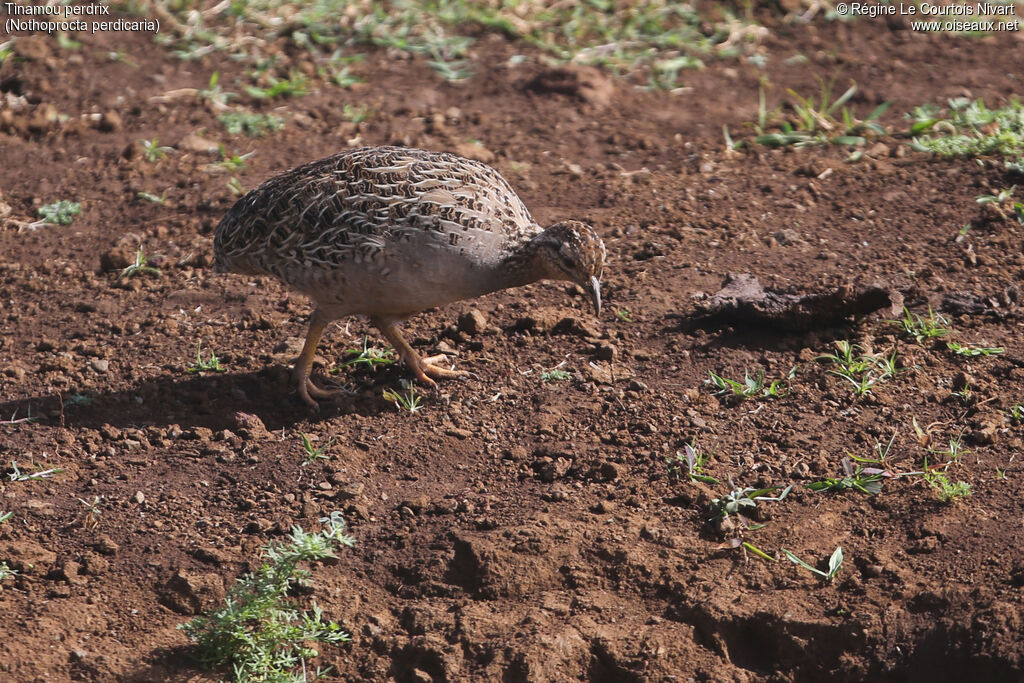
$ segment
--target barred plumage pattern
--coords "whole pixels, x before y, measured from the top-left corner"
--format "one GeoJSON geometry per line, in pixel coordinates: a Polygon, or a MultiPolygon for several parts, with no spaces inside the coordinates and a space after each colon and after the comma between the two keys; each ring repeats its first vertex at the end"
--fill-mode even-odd
{"type": "Polygon", "coordinates": [[[219,271],[274,275],[303,292],[328,284],[316,273],[353,264],[377,265],[376,274],[385,279],[393,268],[386,257],[389,248],[402,253],[401,244],[412,242],[417,249],[450,251],[478,262],[494,263],[510,255],[516,248],[542,231],[505,179],[486,164],[444,153],[394,147],[373,147],[350,150],[313,162],[271,178],[238,202],[220,223],[215,236],[215,265],[219,271]]]}
{"type": "Polygon", "coordinates": [[[311,298],[316,305],[304,347],[295,369],[300,397],[310,405],[333,394],[315,386],[309,378],[316,346],[330,321],[351,314],[367,314],[421,381],[464,374],[436,366],[437,359],[421,359],[402,337],[397,324],[414,313],[455,301],[546,279],[574,281],[588,291],[598,314],[600,310],[600,280],[606,255],[603,242],[590,225],[568,220],[542,230],[504,178],[488,165],[449,154],[396,147],[371,147],[346,151],[274,176],[238,201],[218,224],[214,240],[216,271],[272,275],[311,298]]]}

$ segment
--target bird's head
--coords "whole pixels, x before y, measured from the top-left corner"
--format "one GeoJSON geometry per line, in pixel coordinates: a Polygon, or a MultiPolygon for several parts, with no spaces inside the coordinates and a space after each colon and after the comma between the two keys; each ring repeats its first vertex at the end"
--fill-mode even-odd
{"type": "Polygon", "coordinates": [[[600,279],[602,275],[606,254],[604,243],[592,227],[580,221],[569,220],[554,224],[535,237],[536,253],[536,265],[542,270],[541,277],[548,279],[571,281],[582,287],[590,296],[594,307],[595,315],[599,316],[601,307],[600,279]]]}

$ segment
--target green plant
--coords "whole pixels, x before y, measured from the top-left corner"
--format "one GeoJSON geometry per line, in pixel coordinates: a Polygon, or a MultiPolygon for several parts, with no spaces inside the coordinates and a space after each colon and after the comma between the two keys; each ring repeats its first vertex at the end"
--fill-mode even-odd
{"type": "Polygon", "coordinates": [[[379,365],[389,365],[395,362],[393,351],[389,348],[381,349],[370,345],[369,338],[364,336],[362,343],[362,347],[358,349],[349,349],[344,352],[351,357],[344,362],[344,366],[354,366],[358,365],[373,368],[379,365]]]}
{"type": "Polygon", "coordinates": [[[407,387],[407,393],[403,393],[390,389],[383,390],[382,396],[387,401],[394,403],[397,407],[410,413],[414,413],[422,408],[421,399],[413,385],[409,384],[407,387]]]}
{"type": "Polygon", "coordinates": [[[685,445],[682,451],[677,451],[675,456],[666,457],[666,465],[671,476],[679,478],[680,469],[679,465],[685,464],[688,478],[692,481],[696,481],[708,484],[720,484],[719,480],[703,473],[704,468],[713,453],[697,448],[695,441],[685,445]]]}
{"type": "Polygon", "coordinates": [[[924,480],[937,492],[941,501],[945,503],[951,503],[959,499],[969,497],[972,493],[970,484],[963,481],[951,482],[945,474],[934,469],[930,470],[926,470],[922,475],[924,480]]]}
{"type": "Polygon", "coordinates": [[[80,203],[67,200],[60,200],[54,203],[45,205],[38,208],[38,215],[43,219],[42,223],[48,223],[62,225],[71,225],[75,217],[81,213],[81,207],[80,203]]]}
{"type": "Polygon", "coordinates": [[[623,322],[629,323],[633,322],[632,313],[627,309],[615,309],[615,314],[618,319],[623,322]]]}
{"type": "Polygon", "coordinates": [[[844,561],[844,557],[841,546],[838,546],[828,560],[828,570],[824,571],[820,570],[804,561],[787,549],[783,548],[782,551],[790,561],[820,576],[829,582],[833,581],[840,570],[844,561]]]}
{"type": "Polygon", "coordinates": [[[852,456],[844,456],[841,461],[845,477],[839,478],[828,478],[806,485],[807,489],[817,492],[824,491],[832,491],[837,492],[852,489],[871,495],[881,493],[883,479],[892,475],[884,469],[876,467],[865,467],[860,464],[854,465],[852,456]]]}
{"type": "Polygon", "coordinates": [[[727,394],[731,392],[732,396],[741,400],[757,396],[777,398],[786,396],[788,392],[785,380],[776,380],[765,386],[764,371],[758,371],[757,376],[752,378],[746,370],[743,382],[730,379],[709,371],[709,379],[704,381],[718,390],[712,392],[717,395],[727,394]]]}
{"type": "Polygon", "coordinates": [[[947,463],[958,461],[961,456],[971,451],[963,446],[963,431],[962,431],[955,436],[951,436],[948,441],[948,447],[942,451],[931,446],[928,450],[932,453],[944,456],[947,463]]]}
{"type": "MultiPolygon", "coordinates": [[[[266,560],[256,571],[240,577],[228,592],[224,607],[179,626],[196,645],[196,659],[208,668],[232,665],[236,681],[306,681],[305,662],[319,654],[314,644],[339,644],[351,641],[350,637],[336,622],[324,621],[322,610],[314,602],[309,611],[301,611],[297,602],[288,596],[294,586],[309,586],[311,573],[298,565],[335,557],[337,547],[351,547],[355,541],[344,533],[345,523],[339,512],[320,520],[326,527],[319,533],[305,532],[300,526],[294,526],[289,541],[268,543],[262,550],[266,560]],[[295,672],[296,667],[302,667],[302,674],[295,672]]],[[[318,678],[326,672],[317,670],[318,678]]]]}
{"type": "Polygon", "coordinates": [[[233,111],[221,114],[219,119],[229,134],[235,135],[243,133],[250,137],[260,137],[269,132],[277,131],[282,128],[284,124],[281,118],[268,114],[259,114],[243,111],[233,111]]]}
{"type": "Polygon", "coordinates": [[[300,72],[292,71],[287,79],[280,79],[268,75],[269,86],[265,88],[256,86],[248,86],[244,89],[251,96],[258,99],[273,99],[281,97],[298,97],[306,94],[308,78],[300,72]]]}
{"type": "Polygon", "coordinates": [[[832,83],[821,81],[819,98],[802,96],[792,90],[786,90],[790,98],[788,104],[793,115],[788,119],[782,119],[778,124],[781,132],[773,133],[765,132],[769,122],[769,115],[766,109],[764,91],[760,92],[758,121],[754,127],[759,134],[754,138],[755,143],[768,146],[808,146],[828,143],[849,146],[864,145],[869,135],[885,135],[886,131],[877,121],[892,103],[886,102],[878,106],[864,120],[859,120],[845,106],[857,91],[857,85],[852,85],[842,94],[832,100],[832,83]]]}
{"type": "Polygon", "coordinates": [[[794,486],[790,484],[777,496],[766,495],[776,492],[780,487],[773,487],[758,489],[750,487],[741,489],[735,488],[723,497],[712,500],[710,507],[713,517],[727,517],[732,514],[737,514],[748,508],[755,508],[758,502],[780,502],[785,499],[794,486]]]}
{"type": "Polygon", "coordinates": [[[540,377],[541,381],[545,382],[562,381],[571,379],[572,375],[570,372],[556,368],[554,369],[541,372],[540,377]]]}
{"type": "Polygon", "coordinates": [[[1008,414],[1013,422],[1018,423],[1024,421],[1024,403],[1019,403],[1010,407],[1008,414]]]}
{"type": "Polygon", "coordinates": [[[342,106],[342,115],[344,119],[354,124],[358,124],[368,119],[372,116],[373,112],[368,106],[357,106],[347,103],[342,106]]]}
{"type": "Polygon", "coordinates": [[[253,156],[257,152],[254,150],[241,156],[235,153],[229,155],[223,145],[218,148],[222,159],[217,164],[230,172],[234,172],[244,169],[246,161],[253,156]]]}
{"type": "Polygon", "coordinates": [[[1006,168],[1024,174],[1024,107],[1018,97],[1012,97],[1004,106],[990,110],[982,100],[971,100],[964,98],[950,99],[946,110],[930,104],[915,108],[907,117],[913,121],[909,131],[914,138],[911,146],[916,150],[930,152],[942,157],[977,157],[994,156],[1002,159],[1006,168]]]}
{"type": "Polygon", "coordinates": [[[999,355],[1005,352],[1004,347],[980,347],[961,344],[957,342],[947,342],[947,348],[957,355],[971,357],[999,355]]]}
{"type": "Polygon", "coordinates": [[[147,265],[149,259],[141,247],[137,250],[134,263],[124,268],[118,276],[118,279],[131,277],[139,273],[154,275],[161,275],[160,269],[152,266],[147,265]]]}
{"type": "Polygon", "coordinates": [[[140,140],[143,148],[143,157],[147,162],[155,163],[165,158],[173,148],[159,145],[157,137],[150,140],[140,140]]]}
{"type": "Polygon", "coordinates": [[[0,512],[0,523],[6,522],[14,517],[14,512],[0,512]]]}
{"type": "Polygon", "coordinates": [[[303,465],[307,465],[316,461],[329,459],[330,456],[326,455],[326,450],[334,443],[334,439],[329,439],[326,444],[315,448],[306,434],[300,431],[301,440],[305,458],[303,465]]]}
{"type": "Polygon", "coordinates": [[[36,470],[32,472],[22,472],[16,460],[11,460],[11,467],[12,472],[8,473],[9,480],[13,482],[18,482],[47,479],[51,478],[64,470],[61,468],[49,468],[44,470],[41,465],[37,464],[34,460],[30,460],[30,465],[36,470]]]}
{"type": "Polygon", "coordinates": [[[929,305],[927,318],[912,312],[904,306],[904,317],[899,320],[891,320],[887,322],[898,325],[905,334],[923,346],[926,341],[946,336],[952,332],[947,319],[940,314],[935,314],[929,305]]]}
{"type": "Polygon", "coordinates": [[[818,355],[817,360],[825,360],[836,367],[828,373],[838,376],[853,385],[855,395],[861,396],[869,392],[876,384],[904,371],[897,366],[895,350],[890,355],[880,354],[855,354],[855,350],[860,347],[845,340],[838,340],[834,342],[838,353],[818,355]]]}
{"type": "Polygon", "coordinates": [[[226,368],[221,365],[220,360],[212,350],[208,359],[204,359],[201,350],[201,341],[197,344],[196,361],[187,368],[187,372],[195,374],[203,372],[226,372],[226,368]]]}
{"type": "Polygon", "coordinates": [[[227,101],[236,96],[235,93],[223,91],[219,83],[220,75],[215,71],[210,77],[207,88],[200,90],[198,94],[201,100],[210,102],[216,109],[226,109],[227,101]]]}
{"type": "Polygon", "coordinates": [[[236,196],[242,196],[246,194],[246,191],[237,177],[232,176],[226,184],[227,188],[236,196]]]}
{"type": "Polygon", "coordinates": [[[18,572],[10,568],[6,561],[2,561],[0,564],[0,581],[17,576],[18,572]]]}

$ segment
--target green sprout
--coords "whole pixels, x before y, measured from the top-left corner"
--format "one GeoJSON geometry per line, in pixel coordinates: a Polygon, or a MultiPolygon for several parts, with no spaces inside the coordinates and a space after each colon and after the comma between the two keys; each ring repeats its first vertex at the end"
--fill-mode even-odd
{"type": "Polygon", "coordinates": [[[204,359],[202,354],[201,347],[202,342],[200,340],[197,345],[196,358],[195,362],[187,368],[187,372],[195,374],[203,372],[226,372],[226,368],[221,365],[220,360],[212,350],[208,359],[204,359]]]}
{"type": "Polygon", "coordinates": [[[669,474],[678,479],[680,471],[680,464],[686,465],[687,475],[690,481],[695,481],[707,484],[720,484],[719,480],[703,473],[704,468],[713,453],[704,451],[696,446],[695,441],[685,445],[682,451],[677,451],[675,456],[666,457],[666,464],[669,474]]]}
{"type": "Polygon", "coordinates": [[[902,319],[889,321],[890,323],[898,325],[907,336],[915,340],[918,344],[923,346],[926,341],[945,336],[951,333],[952,329],[948,327],[950,323],[942,314],[935,314],[929,305],[927,318],[913,312],[904,307],[904,315],[902,319]]]}
{"type": "Polygon", "coordinates": [[[148,162],[155,163],[165,158],[172,149],[171,147],[159,145],[158,139],[154,138],[151,140],[140,140],[143,147],[143,156],[148,162]]]}
{"type": "Polygon", "coordinates": [[[343,363],[346,366],[364,366],[373,368],[379,365],[388,365],[395,362],[393,351],[389,348],[385,349],[380,349],[374,346],[371,346],[368,337],[364,337],[362,343],[362,349],[349,349],[344,352],[351,357],[343,363]]]}
{"type": "Polygon", "coordinates": [[[822,571],[804,561],[789,550],[783,548],[782,551],[790,561],[820,576],[829,582],[833,581],[840,570],[844,561],[844,557],[841,546],[838,546],[829,558],[828,563],[828,571],[822,571]]]}
{"type": "Polygon", "coordinates": [[[407,388],[407,393],[403,393],[390,389],[383,390],[382,396],[385,400],[393,403],[399,408],[411,414],[419,411],[422,407],[421,402],[421,398],[417,393],[414,386],[409,384],[407,388]]]}
{"type": "Polygon", "coordinates": [[[309,437],[304,433],[300,431],[299,433],[301,437],[305,460],[302,464],[307,465],[315,462],[319,460],[325,460],[331,458],[326,454],[326,450],[334,443],[334,439],[329,439],[327,443],[319,447],[314,447],[309,437]]]}
{"type": "Polygon", "coordinates": [[[157,275],[161,275],[161,269],[147,265],[148,259],[143,249],[139,247],[136,253],[134,263],[122,269],[117,279],[128,278],[140,273],[144,274],[157,275]]]}
{"type": "Polygon", "coordinates": [[[1001,347],[980,347],[962,344],[955,342],[947,342],[947,348],[957,355],[971,357],[999,355],[1005,352],[1005,348],[1001,347]]]}
{"type": "Polygon", "coordinates": [[[61,225],[71,225],[75,217],[81,213],[81,207],[80,203],[67,200],[60,200],[54,203],[41,206],[38,210],[38,215],[43,219],[42,223],[47,223],[61,225]]]}

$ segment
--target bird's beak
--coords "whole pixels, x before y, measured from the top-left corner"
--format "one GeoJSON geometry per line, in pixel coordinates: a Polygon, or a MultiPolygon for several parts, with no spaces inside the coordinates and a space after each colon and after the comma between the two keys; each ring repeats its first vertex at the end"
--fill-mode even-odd
{"type": "Polygon", "coordinates": [[[595,313],[595,317],[599,317],[601,309],[601,295],[600,282],[596,276],[592,276],[590,282],[590,293],[595,313]]]}

